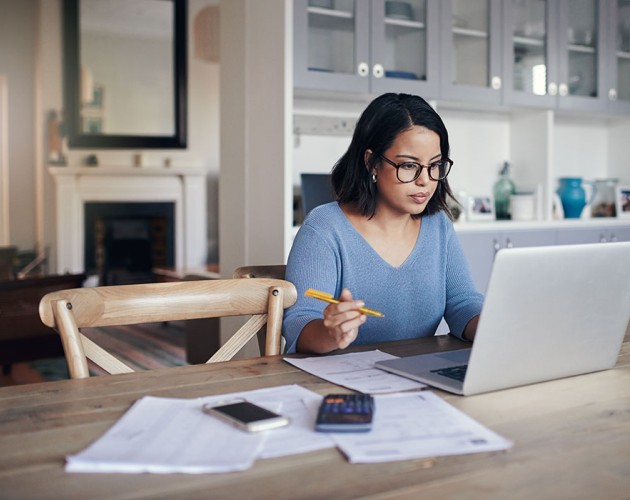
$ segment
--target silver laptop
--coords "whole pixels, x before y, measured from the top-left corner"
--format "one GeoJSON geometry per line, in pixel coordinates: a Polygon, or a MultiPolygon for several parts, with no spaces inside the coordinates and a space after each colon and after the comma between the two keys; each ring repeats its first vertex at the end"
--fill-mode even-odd
{"type": "Polygon", "coordinates": [[[630,318],[630,243],[602,243],[594,244],[523,248],[500,250],[496,256],[475,339],[472,348],[454,351],[413,356],[378,362],[377,367],[456,394],[470,395],[608,369],[615,365],[630,318]]]}

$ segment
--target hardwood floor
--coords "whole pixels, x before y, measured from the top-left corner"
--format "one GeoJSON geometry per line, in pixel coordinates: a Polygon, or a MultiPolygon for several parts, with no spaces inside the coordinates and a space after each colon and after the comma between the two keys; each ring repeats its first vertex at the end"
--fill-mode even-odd
{"type": "MultiPolygon", "coordinates": [[[[183,322],[174,322],[120,327],[92,328],[84,329],[84,334],[110,351],[133,368],[139,370],[150,369],[187,364],[185,348],[185,328],[183,322]]],[[[18,363],[12,364],[10,373],[0,375],[0,386],[6,386],[28,384],[49,381],[44,373],[53,373],[56,379],[62,379],[67,377],[64,358],[56,358],[49,362],[41,361],[18,363]]],[[[105,373],[97,367],[90,367],[93,374],[99,375],[105,373]]]]}
{"type": "Polygon", "coordinates": [[[11,371],[8,375],[2,374],[0,377],[0,387],[6,386],[35,383],[40,382],[45,382],[46,378],[38,371],[31,367],[29,363],[17,363],[11,366],[11,371]]]}

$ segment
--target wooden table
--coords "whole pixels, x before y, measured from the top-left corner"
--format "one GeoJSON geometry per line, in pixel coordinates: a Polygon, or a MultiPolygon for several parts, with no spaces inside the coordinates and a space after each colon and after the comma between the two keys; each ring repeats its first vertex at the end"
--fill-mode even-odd
{"type": "MultiPolygon", "coordinates": [[[[0,388],[0,498],[268,498],[504,498],[627,498],[630,494],[630,339],[627,335],[617,366],[608,371],[470,397],[459,397],[436,391],[450,403],[515,443],[511,451],[388,463],[352,465],[336,450],[332,449],[276,459],[260,460],[248,471],[228,474],[184,475],[65,474],[64,457],[82,450],[106,431],[137,399],[145,395],[189,398],[294,383],[323,394],[339,388],[299,370],[278,357],[175,368],[132,374],[0,388]]],[[[415,341],[379,345],[382,350],[400,355],[459,348],[463,343],[445,336],[415,341]]]]}

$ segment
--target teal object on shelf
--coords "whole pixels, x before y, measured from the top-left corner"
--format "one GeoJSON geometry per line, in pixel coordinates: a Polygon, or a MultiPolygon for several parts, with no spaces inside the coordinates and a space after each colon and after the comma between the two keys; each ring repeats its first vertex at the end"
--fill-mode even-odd
{"type": "MultiPolygon", "coordinates": [[[[583,210],[587,203],[586,193],[582,185],[583,181],[581,177],[567,177],[559,179],[559,187],[557,191],[561,201],[565,219],[566,218],[580,218],[583,210]]],[[[592,199],[595,194],[595,188],[593,185],[593,191],[590,198],[592,199]]]]}
{"type": "Polygon", "coordinates": [[[511,218],[510,209],[510,196],[516,193],[515,184],[509,176],[509,163],[505,161],[501,169],[499,178],[495,183],[493,187],[493,191],[495,207],[495,215],[498,220],[506,220],[511,218]]]}

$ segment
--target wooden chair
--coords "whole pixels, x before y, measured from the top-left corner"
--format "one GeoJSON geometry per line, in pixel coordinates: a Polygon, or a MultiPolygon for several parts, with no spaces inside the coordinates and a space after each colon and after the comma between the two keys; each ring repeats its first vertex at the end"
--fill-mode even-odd
{"type": "MultiPolygon", "coordinates": [[[[245,266],[235,269],[232,276],[234,279],[249,278],[265,278],[280,279],[285,280],[286,265],[256,265],[254,266],[245,266]]],[[[266,340],[262,329],[257,333],[257,337],[260,351],[263,352],[266,340]]],[[[283,339],[281,339],[281,352],[284,348],[283,339]]]]}
{"type": "Polygon", "coordinates": [[[286,265],[261,265],[259,266],[246,266],[237,268],[233,273],[233,278],[272,278],[285,280],[286,265]]]}
{"type": "Polygon", "coordinates": [[[134,372],[131,368],[83,335],[79,329],[86,327],[98,327],[230,316],[253,315],[207,362],[229,361],[267,322],[265,356],[280,354],[282,318],[284,310],[295,303],[297,296],[296,288],[290,283],[283,280],[267,279],[255,279],[239,280],[229,279],[108,286],[57,291],[43,296],[39,307],[40,317],[43,323],[58,330],[61,336],[71,378],[89,378],[87,358],[112,374],[134,372]]]}

